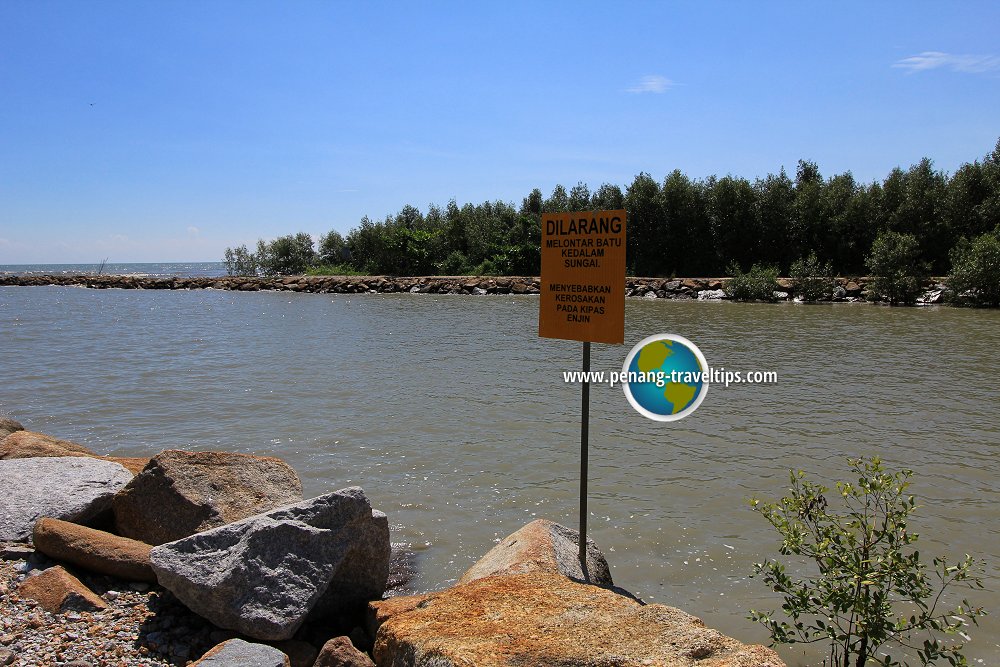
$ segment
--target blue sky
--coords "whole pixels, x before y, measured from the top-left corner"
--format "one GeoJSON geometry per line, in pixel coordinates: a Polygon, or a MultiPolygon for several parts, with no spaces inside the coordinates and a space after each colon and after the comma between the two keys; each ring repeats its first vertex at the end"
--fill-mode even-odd
{"type": "Polygon", "coordinates": [[[628,184],[642,170],[660,180],[675,167],[696,178],[730,173],[753,179],[785,168],[793,174],[798,158],[815,160],[826,177],[849,170],[862,182],[883,178],[893,166],[907,167],[925,155],[947,173],[991,151],[1000,135],[1000,3],[560,2],[63,2],[0,1],[0,263],[170,261],[217,261],[226,247],[296,232],[348,231],[365,215],[379,219],[408,205],[500,199],[517,203],[535,186],[548,194],[556,184],[628,184]]]}

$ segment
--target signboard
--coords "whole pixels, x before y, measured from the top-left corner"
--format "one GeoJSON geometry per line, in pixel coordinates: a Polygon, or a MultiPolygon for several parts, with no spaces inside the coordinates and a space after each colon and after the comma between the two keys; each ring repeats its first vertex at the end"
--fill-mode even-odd
{"type": "Polygon", "coordinates": [[[626,210],[606,211],[557,213],[542,213],[540,310],[539,315],[539,337],[618,344],[624,343],[624,320],[626,249],[626,210]]]}

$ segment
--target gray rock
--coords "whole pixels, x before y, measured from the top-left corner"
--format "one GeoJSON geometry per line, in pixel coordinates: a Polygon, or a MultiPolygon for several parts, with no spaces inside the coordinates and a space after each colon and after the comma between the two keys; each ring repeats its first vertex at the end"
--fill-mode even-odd
{"type": "Polygon", "coordinates": [[[9,434],[17,431],[24,430],[23,425],[19,422],[10,418],[4,417],[0,417],[0,442],[9,434]]]}
{"type": "Polygon", "coordinates": [[[286,655],[278,649],[270,646],[245,641],[237,638],[226,641],[213,648],[197,661],[192,663],[192,667],[289,667],[290,663],[286,655]]]}
{"type": "Polygon", "coordinates": [[[784,291],[773,291],[772,294],[774,299],[779,300],[787,300],[789,296],[789,293],[784,291]]]}
{"type": "Polygon", "coordinates": [[[539,571],[562,575],[578,581],[583,581],[603,586],[612,586],[613,582],[607,561],[594,541],[588,537],[586,548],[587,572],[583,571],[579,557],[579,532],[546,519],[537,519],[508,536],[473,565],[459,580],[459,586],[489,576],[508,575],[539,571]]]}
{"type": "Polygon", "coordinates": [[[837,285],[833,291],[833,299],[841,299],[846,298],[847,294],[847,290],[841,285],[837,285]]]}
{"type": "Polygon", "coordinates": [[[7,544],[0,543],[0,560],[12,561],[17,560],[25,560],[34,553],[34,549],[28,545],[11,543],[7,544]]]}
{"type": "Polygon", "coordinates": [[[45,457],[8,460],[0,460],[0,525],[0,541],[30,541],[32,530],[38,519],[45,517],[57,518],[76,523],[83,523],[110,508],[113,496],[132,479],[132,474],[120,464],[83,457],[45,457]]]}
{"type": "Polygon", "coordinates": [[[348,610],[382,597],[388,576],[390,551],[388,523],[385,514],[373,510],[361,488],[352,487],[271,511],[153,548],[150,558],[160,584],[176,595],[186,606],[218,626],[264,640],[277,641],[291,638],[308,616],[318,618],[339,610],[348,610]]]}
{"type": "Polygon", "coordinates": [[[942,303],[944,299],[944,289],[933,289],[925,292],[920,300],[923,304],[935,304],[942,303]]]}
{"type": "Polygon", "coordinates": [[[697,300],[719,300],[724,299],[726,295],[724,290],[720,289],[714,290],[707,290],[702,290],[697,293],[697,300]]]}

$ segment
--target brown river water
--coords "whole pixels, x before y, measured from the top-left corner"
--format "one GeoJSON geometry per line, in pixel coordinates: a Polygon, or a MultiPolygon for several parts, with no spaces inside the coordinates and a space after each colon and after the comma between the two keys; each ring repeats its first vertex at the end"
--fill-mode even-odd
{"type": "MultiPolygon", "coordinates": [[[[358,484],[390,519],[394,541],[411,545],[419,566],[413,592],[448,586],[500,539],[536,517],[578,526],[580,386],[563,382],[563,372],[580,368],[581,344],[537,337],[537,296],[329,295],[203,291],[136,291],[0,287],[0,413],[20,419],[28,428],[76,441],[104,454],[143,456],[168,448],[217,449],[280,456],[300,472],[307,496],[358,484]]],[[[896,309],[860,304],[780,305],[631,300],[626,306],[626,345],[593,345],[592,370],[619,371],[631,346],[653,333],[676,333],[696,343],[714,369],[777,371],[774,385],[712,386],[699,410],[679,422],[655,423],[634,412],[619,387],[596,385],[591,390],[589,531],[609,560],[615,582],[649,601],[679,606],[742,641],[766,642],[764,630],[745,619],[749,608],[775,608],[779,603],[751,573],[754,561],[777,555],[778,536],[745,502],[753,495],[775,500],[785,492],[791,467],[828,483],[847,477],[847,457],[879,454],[891,468],[910,467],[920,507],[912,523],[924,554],[972,555],[985,560],[985,589],[968,595],[994,612],[968,633],[971,664],[1000,665],[1000,312],[946,308],[896,309]]],[[[819,665],[824,653],[781,648],[790,665],[819,665]]]]}

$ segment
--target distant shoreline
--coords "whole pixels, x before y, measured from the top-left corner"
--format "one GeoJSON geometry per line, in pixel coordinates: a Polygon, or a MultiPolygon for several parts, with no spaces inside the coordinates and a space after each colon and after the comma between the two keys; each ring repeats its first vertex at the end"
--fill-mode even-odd
{"type": "MultiPolygon", "coordinates": [[[[540,278],[530,276],[433,276],[411,277],[369,276],[300,276],[254,277],[223,276],[211,277],[154,277],[150,276],[77,274],[73,275],[0,275],[0,286],[75,286],[96,289],[159,289],[178,290],[211,289],[234,291],[277,291],[350,294],[369,293],[421,293],[478,295],[501,294],[535,295],[540,293],[540,278]]],[[[680,300],[721,300],[726,298],[722,290],[727,278],[655,278],[627,277],[625,284],[626,297],[636,298],[680,300]]],[[[870,279],[866,277],[839,277],[835,279],[836,302],[863,302],[870,279]]],[[[778,278],[778,300],[791,300],[791,281],[786,278],[778,278]]],[[[923,303],[939,303],[940,289],[933,279],[927,286],[931,297],[923,303]]]]}

